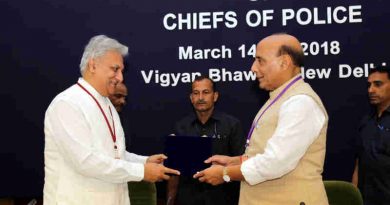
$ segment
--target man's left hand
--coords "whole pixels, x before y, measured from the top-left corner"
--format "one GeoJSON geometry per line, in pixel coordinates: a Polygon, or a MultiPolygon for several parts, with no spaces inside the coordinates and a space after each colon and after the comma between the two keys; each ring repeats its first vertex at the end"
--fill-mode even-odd
{"type": "Polygon", "coordinates": [[[165,159],[168,159],[166,158],[168,157],[163,154],[155,154],[157,155],[152,155],[148,157],[146,163],[153,163],[162,164],[165,159]]]}
{"type": "Polygon", "coordinates": [[[199,181],[202,182],[208,183],[215,186],[223,183],[224,182],[223,177],[223,169],[224,167],[220,165],[214,165],[202,171],[198,172],[192,177],[197,178],[198,178],[199,181]]]}

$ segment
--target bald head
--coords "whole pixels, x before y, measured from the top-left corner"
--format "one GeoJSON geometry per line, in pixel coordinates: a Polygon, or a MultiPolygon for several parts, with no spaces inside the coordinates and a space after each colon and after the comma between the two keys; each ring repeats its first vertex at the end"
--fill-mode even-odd
{"type": "Polygon", "coordinates": [[[267,37],[263,39],[259,42],[259,46],[261,44],[269,44],[273,45],[276,50],[276,51],[275,55],[279,56],[282,55],[286,55],[290,56],[292,61],[293,65],[300,67],[302,67],[303,66],[304,56],[303,50],[301,44],[297,38],[291,35],[283,33],[277,33],[279,34],[274,34],[267,37]]]}
{"type": "Polygon", "coordinates": [[[276,89],[283,84],[288,81],[295,76],[300,73],[300,67],[303,66],[303,61],[304,57],[302,48],[300,43],[296,37],[286,34],[281,33],[279,34],[274,34],[263,39],[257,44],[256,53],[256,59],[252,66],[251,70],[256,73],[260,88],[268,90],[272,90],[276,89]]]}
{"type": "Polygon", "coordinates": [[[286,45],[291,47],[297,50],[302,50],[301,47],[299,40],[295,37],[291,35],[283,33],[278,33],[266,37],[259,42],[270,42],[280,47],[282,45],[286,45]]]}

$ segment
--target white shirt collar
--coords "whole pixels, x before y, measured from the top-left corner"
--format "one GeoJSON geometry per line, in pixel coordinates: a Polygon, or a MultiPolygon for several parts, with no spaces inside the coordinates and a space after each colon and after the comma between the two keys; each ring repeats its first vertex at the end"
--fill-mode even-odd
{"type": "Polygon", "coordinates": [[[105,97],[100,94],[96,89],[81,77],[78,79],[78,83],[80,84],[87,90],[100,102],[102,102],[106,104],[107,105],[109,105],[109,101],[108,97],[105,97]]]}

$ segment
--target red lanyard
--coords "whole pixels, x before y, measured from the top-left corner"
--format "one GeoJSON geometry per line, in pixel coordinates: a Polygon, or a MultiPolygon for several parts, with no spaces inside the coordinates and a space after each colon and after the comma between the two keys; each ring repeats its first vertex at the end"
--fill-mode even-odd
{"type": "Polygon", "coordinates": [[[115,151],[117,150],[116,139],[115,127],[114,120],[112,114],[112,112],[110,107],[109,105],[109,110],[111,115],[113,126],[113,128],[111,128],[111,127],[105,113],[102,108],[100,104],[97,100],[88,90],[84,88],[81,84],[77,83],[77,85],[81,87],[85,92],[91,96],[96,103],[104,117],[105,120],[110,132],[112,139],[114,143],[114,147],[115,151]]]}

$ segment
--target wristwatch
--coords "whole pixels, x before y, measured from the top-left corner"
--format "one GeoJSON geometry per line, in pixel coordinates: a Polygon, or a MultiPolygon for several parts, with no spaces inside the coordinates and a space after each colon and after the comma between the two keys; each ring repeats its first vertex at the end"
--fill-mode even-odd
{"type": "Polygon", "coordinates": [[[223,170],[223,180],[226,182],[230,182],[231,180],[231,179],[227,172],[227,167],[224,167],[223,170]]]}

